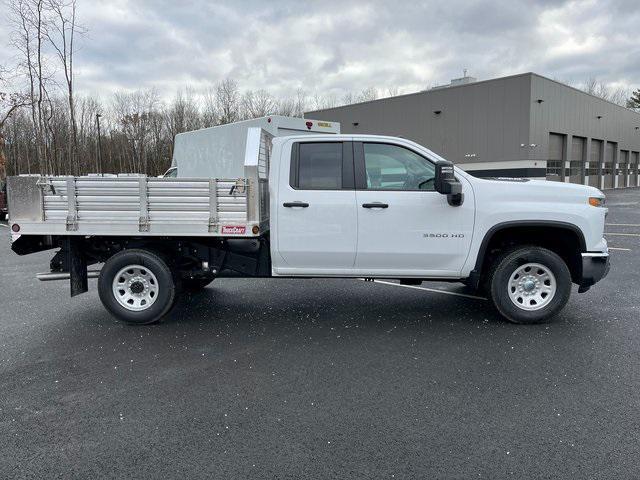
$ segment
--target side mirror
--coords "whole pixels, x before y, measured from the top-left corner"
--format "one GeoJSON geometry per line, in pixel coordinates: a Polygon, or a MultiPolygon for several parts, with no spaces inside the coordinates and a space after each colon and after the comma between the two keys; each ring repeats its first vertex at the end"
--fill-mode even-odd
{"type": "Polygon", "coordinates": [[[447,197],[448,203],[452,206],[458,206],[462,205],[464,198],[462,191],[462,185],[455,177],[453,163],[445,161],[440,161],[435,164],[435,174],[434,185],[437,192],[448,196],[447,197]]]}

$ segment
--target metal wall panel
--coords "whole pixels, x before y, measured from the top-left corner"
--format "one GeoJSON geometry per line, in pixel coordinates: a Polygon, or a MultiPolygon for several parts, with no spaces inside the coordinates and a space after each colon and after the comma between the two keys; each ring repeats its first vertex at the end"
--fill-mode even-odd
{"type": "Polygon", "coordinates": [[[587,174],[589,179],[589,185],[599,188],[600,186],[601,169],[603,149],[603,141],[601,140],[591,139],[591,146],[589,162],[589,166],[587,170],[587,174]]]}
{"type": "Polygon", "coordinates": [[[562,181],[562,171],[564,163],[564,156],[566,136],[561,134],[549,133],[549,151],[547,160],[546,175],[546,180],[557,181],[562,181]]]}
{"type": "Polygon", "coordinates": [[[629,172],[630,177],[629,186],[633,187],[640,186],[640,174],[639,170],[640,166],[640,152],[631,152],[630,167],[630,174],[629,172]]]}
{"type": "Polygon", "coordinates": [[[570,168],[568,174],[570,183],[574,183],[583,184],[584,182],[586,147],[586,138],[574,136],[571,143],[572,143],[570,163],[570,168]]]}
{"type": "Polygon", "coordinates": [[[627,185],[628,172],[629,160],[629,151],[625,150],[620,150],[619,154],[620,154],[618,163],[617,172],[617,187],[626,187],[627,185]]]}
{"type": "Polygon", "coordinates": [[[614,188],[614,183],[615,167],[617,148],[617,144],[614,142],[607,142],[605,150],[605,157],[604,162],[602,168],[603,188],[614,188]]]}
{"type": "MultiPolygon", "coordinates": [[[[449,160],[461,165],[483,163],[487,164],[511,162],[522,162],[517,167],[528,168],[533,166],[526,163],[529,157],[529,112],[531,107],[529,99],[531,75],[525,74],[509,77],[443,88],[433,89],[417,93],[307,113],[306,116],[331,121],[340,121],[342,133],[379,134],[399,136],[412,140],[423,145],[449,160]]],[[[545,162],[538,164],[544,177],[545,162]]]]}

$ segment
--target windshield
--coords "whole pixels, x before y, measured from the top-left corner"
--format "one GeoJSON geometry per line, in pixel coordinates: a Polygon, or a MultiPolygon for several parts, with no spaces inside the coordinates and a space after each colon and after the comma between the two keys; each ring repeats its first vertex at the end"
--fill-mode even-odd
{"type": "Polygon", "coordinates": [[[171,168],[167,170],[163,176],[163,178],[176,178],[177,176],[177,167],[171,167],[171,168]]]}

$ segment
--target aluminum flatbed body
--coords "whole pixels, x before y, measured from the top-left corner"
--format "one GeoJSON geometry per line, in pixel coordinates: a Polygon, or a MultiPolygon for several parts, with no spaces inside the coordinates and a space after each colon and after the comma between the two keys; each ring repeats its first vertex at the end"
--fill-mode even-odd
{"type": "Polygon", "coordinates": [[[247,140],[244,162],[244,178],[161,178],[138,175],[120,175],[69,177],[61,176],[18,176],[9,178],[10,222],[14,234],[41,235],[123,236],[177,236],[184,237],[207,236],[234,237],[254,237],[265,233],[269,227],[269,203],[268,176],[271,145],[271,134],[260,129],[250,129],[247,140]]]}

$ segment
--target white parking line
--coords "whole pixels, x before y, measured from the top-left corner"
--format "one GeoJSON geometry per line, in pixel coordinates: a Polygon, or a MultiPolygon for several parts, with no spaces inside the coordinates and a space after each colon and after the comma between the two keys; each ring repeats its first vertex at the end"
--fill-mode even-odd
{"type": "Polygon", "coordinates": [[[430,292],[463,297],[480,300],[487,300],[487,298],[483,297],[466,294],[453,292],[448,291],[439,289],[434,289],[423,287],[411,285],[404,285],[397,283],[380,280],[373,280],[373,282],[381,284],[389,285],[399,287],[421,290],[430,292]]]}
{"type": "Polygon", "coordinates": [[[0,227],[1,226],[8,228],[8,225],[3,223],[0,223],[0,227]]]}
{"type": "Polygon", "coordinates": [[[619,224],[609,223],[604,224],[607,226],[621,226],[636,227],[640,227],[640,224],[631,224],[621,223],[619,224]]]}
{"type": "Polygon", "coordinates": [[[604,235],[607,236],[607,235],[614,236],[629,236],[640,237],[640,234],[636,233],[617,233],[605,232],[604,235]]]}
{"type": "Polygon", "coordinates": [[[628,248],[614,247],[608,247],[608,250],[621,251],[630,251],[632,250],[628,248]]]}

